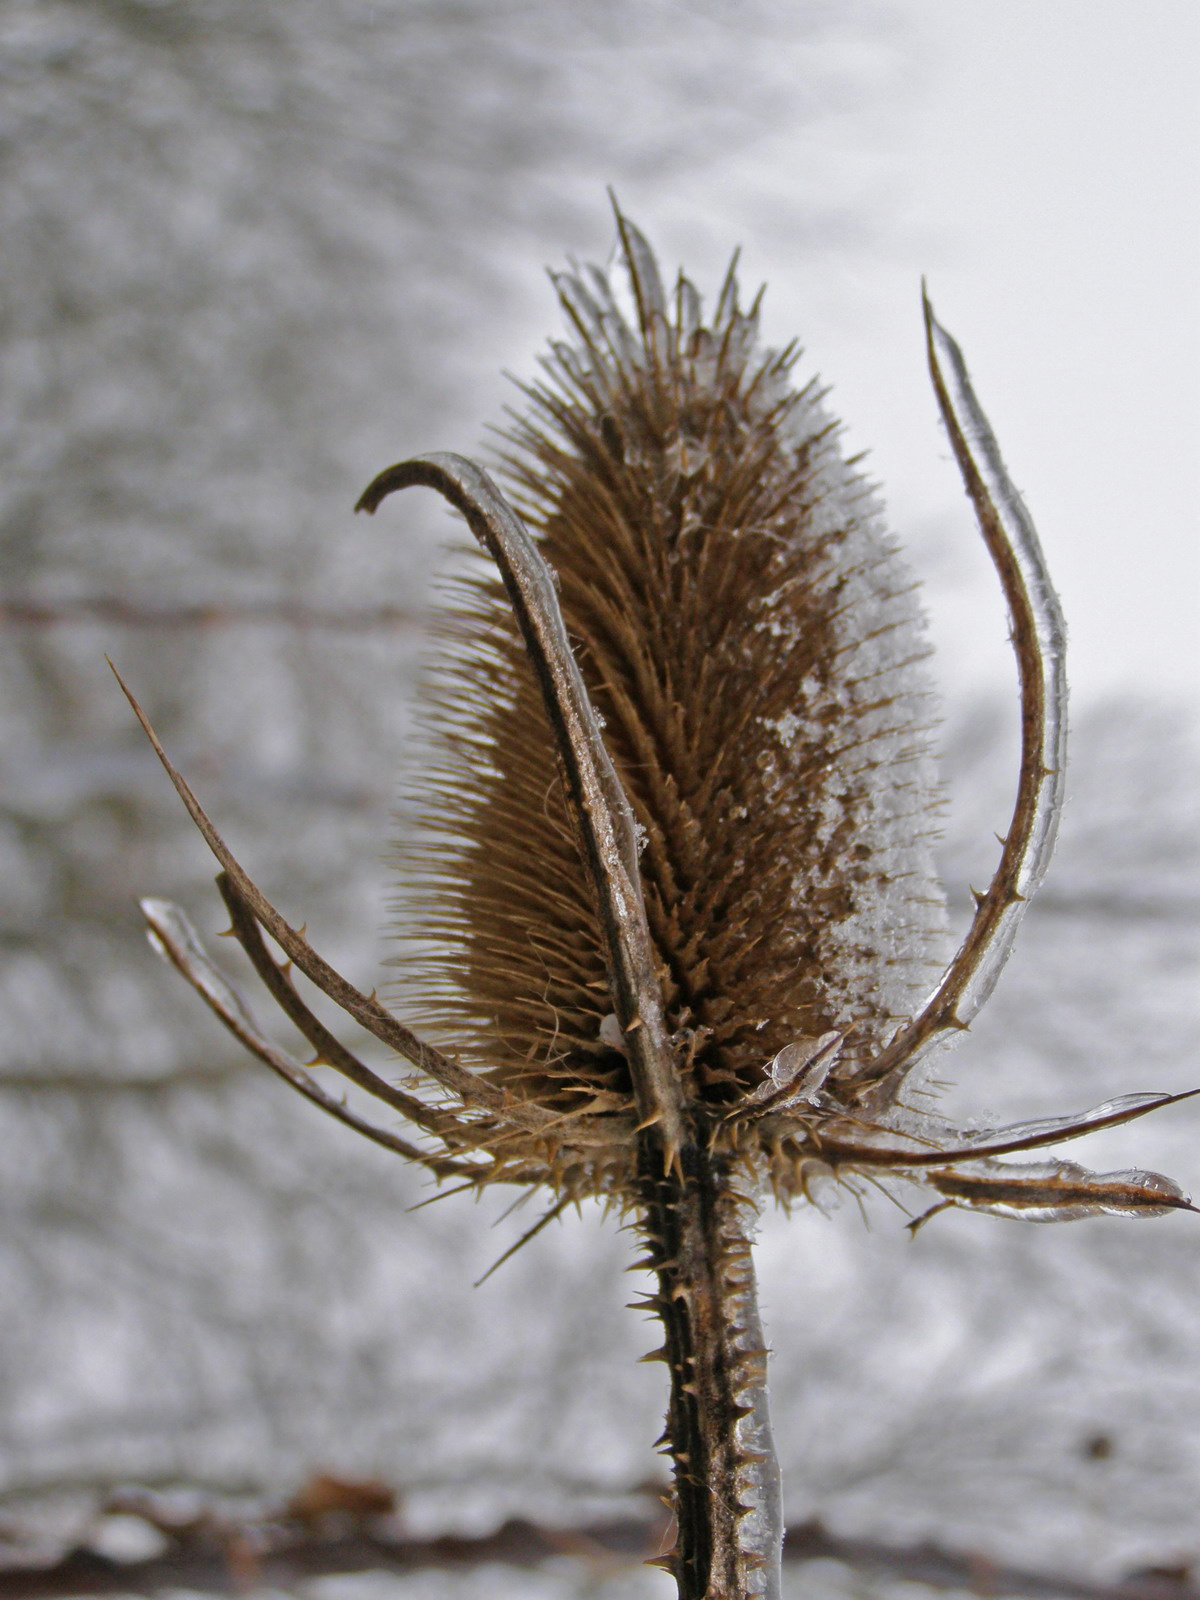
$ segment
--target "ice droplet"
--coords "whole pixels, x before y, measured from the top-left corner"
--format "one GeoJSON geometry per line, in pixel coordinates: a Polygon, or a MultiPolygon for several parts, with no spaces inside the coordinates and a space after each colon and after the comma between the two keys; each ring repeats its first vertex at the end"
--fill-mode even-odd
{"type": "Polygon", "coordinates": [[[810,1103],[823,1086],[835,1062],[844,1036],[835,1030],[814,1038],[801,1038],[784,1047],[768,1064],[766,1077],[747,1098],[742,1109],[769,1107],[772,1111],[786,1109],[805,1102],[810,1103]]]}
{"type": "Polygon", "coordinates": [[[609,1013],[602,1018],[598,1030],[600,1041],[610,1048],[624,1054],[626,1049],[624,1037],[617,1016],[613,1013],[609,1013]]]}

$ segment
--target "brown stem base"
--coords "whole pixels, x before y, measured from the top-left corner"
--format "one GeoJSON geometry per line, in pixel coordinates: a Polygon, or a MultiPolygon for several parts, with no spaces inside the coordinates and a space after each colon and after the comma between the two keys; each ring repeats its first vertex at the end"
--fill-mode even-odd
{"type": "Polygon", "coordinates": [[[673,1459],[678,1536],[675,1550],[661,1560],[676,1576],[681,1600],[778,1600],[782,1522],[780,1483],[767,1412],[766,1357],[759,1320],[748,1228],[753,1219],[753,1204],[738,1190],[733,1162],[689,1140],[671,1170],[664,1173],[664,1149],[651,1128],[644,1136],[639,1159],[644,1232],[651,1248],[648,1263],[659,1278],[655,1307],[666,1333],[661,1355],[671,1371],[671,1393],[663,1444],[673,1459]]]}

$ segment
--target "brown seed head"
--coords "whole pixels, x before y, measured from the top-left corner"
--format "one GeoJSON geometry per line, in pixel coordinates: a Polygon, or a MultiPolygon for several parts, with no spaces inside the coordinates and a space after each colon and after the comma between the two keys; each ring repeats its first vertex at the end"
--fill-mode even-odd
{"type": "MultiPolygon", "coordinates": [[[[668,308],[652,257],[635,230],[622,224],[622,262],[633,288],[627,316],[603,272],[572,272],[555,279],[573,339],[553,347],[505,439],[502,475],[559,580],[562,611],[610,753],[631,800],[642,837],[640,867],[668,1016],[693,1098],[728,1108],[757,1088],[778,1051],[834,1030],[846,1036],[840,1071],[849,1072],[917,1008],[941,962],[944,914],[928,853],[938,798],[925,743],[932,714],[914,589],[865,482],[844,458],[815,380],[792,387],[796,354],[759,348],[756,304],[743,312],[732,267],[709,323],[691,284],[681,276],[668,308]]],[[[401,849],[401,931],[425,940],[426,955],[403,964],[402,1006],[500,1083],[555,1109],[628,1109],[630,1085],[609,993],[601,929],[567,816],[546,716],[499,581],[483,569],[460,583],[427,713],[437,760],[418,797],[419,836],[401,849]]]]}

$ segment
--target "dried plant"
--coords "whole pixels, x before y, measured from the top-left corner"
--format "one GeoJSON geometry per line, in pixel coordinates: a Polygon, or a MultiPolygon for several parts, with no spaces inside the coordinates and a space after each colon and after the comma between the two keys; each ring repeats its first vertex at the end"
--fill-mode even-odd
{"type": "Polygon", "coordinates": [[[1194,1209],[1171,1180],[1139,1170],[1098,1175],[1057,1157],[1016,1165],[998,1159],[1124,1122],[1187,1096],[1139,1093],[1063,1119],[962,1133],[938,1117],[920,1065],[963,1032],[991,993],[1050,855],[1063,788],[1065,714],[1062,623],[1034,530],[1008,479],[956,346],[925,305],[930,370],[942,418],[1008,603],[1020,682],[1022,746],[1016,806],[996,871],[957,953],[942,972],[944,910],[929,854],[939,801],[926,747],[930,717],[921,620],[908,576],[814,386],[790,386],[795,353],[759,350],[756,303],[743,311],[732,267],[707,324],[695,288],[681,275],[669,300],[646,242],[619,212],[620,252],[633,295],[627,315],[602,271],[572,271],[555,280],[573,337],[553,346],[501,458],[511,503],[482,468],[455,454],[420,457],[382,472],[359,501],[369,513],[404,486],[432,486],[458,511],[497,570],[466,578],[429,717],[440,752],[424,792],[424,845],[407,860],[402,922],[427,940],[399,985],[424,1022],[422,1035],[336,972],[278,912],[237,862],[133,703],[178,792],[217,859],[233,932],[271,996],[325,1064],[410,1123],[409,1138],[364,1120],[269,1040],[174,905],[143,902],[154,941],[246,1048],[332,1115],[446,1180],[546,1187],[552,1202],[538,1226],[588,1195],[633,1214],[646,1244],[672,1389],[663,1442],[673,1461],[677,1546],[664,1558],[686,1600],[778,1594],[782,1517],[750,1243],[761,1198],[814,1199],[823,1186],[907,1183],[927,1192],[934,1212],[956,1206],[1042,1221],[1194,1209]],[[363,1065],[316,1016],[293,980],[293,967],[414,1070],[400,1087],[363,1065]]]}

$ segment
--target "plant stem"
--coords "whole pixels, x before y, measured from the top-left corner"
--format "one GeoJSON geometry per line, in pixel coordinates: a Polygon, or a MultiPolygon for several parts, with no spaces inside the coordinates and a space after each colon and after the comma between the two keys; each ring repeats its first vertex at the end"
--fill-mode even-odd
{"type": "Polygon", "coordinates": [[[666,1329],[662,1355],[671,1372],[671,1392],[663,1443],[674,1462],[677,1545],[663,1562],[676,1576],[680,1600],[778,1600],[783,1522],[779,1471],[768,1416],[765,1351],[760,1324],[749,1232],[755,1214],[752,1204],[736,1187],[733,1163],[694,1138],[685,1142],[671,1171],[664,1172],[664,1148],[654,1128],[641,1136],[640,1172],[643,1224],[659,1286],[654,1306],[666,1329]]]}

